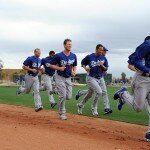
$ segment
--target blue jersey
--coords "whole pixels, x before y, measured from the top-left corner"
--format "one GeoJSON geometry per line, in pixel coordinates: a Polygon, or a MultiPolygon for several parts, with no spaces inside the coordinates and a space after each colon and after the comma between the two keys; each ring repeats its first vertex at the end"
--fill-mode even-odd
{"type": "Polygon", "coordinates": [[[108,67],[108,62],[105,56],[101,55],[102,56],[97,56],[95,55],[97,54],[93,53],[89,55],[88,55],[82,60],[81,65],[84,66],[82,65],[87,66],[87,64],[90,68],[89,76],[99,79],[102,77],[103,77],[104,73],[104,72],[100,67],[100,62],[104,62],[104,65],[107,69],[108,67]]]}
{"type": "Polygon", "coordinates": [[[51,76],[53,76],[55,74],[55,70],[50,68],[51,63],[53,58],[49,56],[47,57],[42,59],[42,65],[44,66],[45,70],[45,74],[51,76]]]}
{"type": "Polygon", "coordinates": [[[134,66],[135,64],[135,52],[131,54],[128,58],[129,59],[128,62],[129,64],[134,66]]]}
{"type": "Polygon", "coordinates": [[[23,65],[27,66],[32,69],[36,69],[37,71],[38,72],[34,73],[31,71],[27,71],[29,75],[35,76],[38,75],[40,67],[41,67],[41,59],[34,56],[30,56],[32,57],[28,57],[23,63],[23,65]]]}
{"type": "Polygon", "coordinates": [[[65,55],[64,52],[59,52],[61,53],[56,54],[54,58],[55,59],[53,59],[51,64],[56,65],[60,66],[58,67],[64,67],[62,66],[66,67],[64,71],[57,71],[58,75],[62,76],[66,78],[70,77],[72,72],[72,68],[76,66],[77,66],[77,58],[75,54],[74,53],[70,53],[70,55],[68,56],[65,55]]]}
{"type": "Polygon", "coordinates": [[[150,40],[147,40],[144,42],[138,47],[137,48],[135,52],[135,59],[134,57],[135,62],[134,64],[136,68],[145,73],[149,73],[150,71],[150,40]],[[144,59],[144,64],[143,62],[144,59]]]}

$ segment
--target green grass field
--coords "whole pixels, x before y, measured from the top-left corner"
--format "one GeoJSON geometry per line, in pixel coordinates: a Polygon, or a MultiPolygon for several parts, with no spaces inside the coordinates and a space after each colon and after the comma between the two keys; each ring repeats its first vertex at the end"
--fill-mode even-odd
{"type": "MultiPolygon", "coordinates": [[[[148,121],[148,116],[146,112],[146,111],[139,113],[134,112],[129,106],[125,105],[124,106],[122,110],[123,111],[118,111],[117,108],[117,102],[113,100],[113,93],[119,88],[113,87],[109,87],[108,90],[111,106],[113,110],[113,113],[108,115],[104,115],[103,109],[104,110],[102,97],[100,100],[99,105],[99,110],[100,118],[123,121],[123,122],[127,122],[136,124],[147,125],[148,121]]],[[[34,107],[33,98],[31,93],[27,95],[23,94],[25,95],[16,96],[15,91],[16,91],[16,87],[0,87],[0,103],[8,104],[13,105],[17,105],[30,107],[34,107]]],[[[79,103],[74,98],[76,93],[78,89],[85,89],[88,87],[80,86],[75,86],[73,89],[73,95],[72,99],[66,102],[66,104],[67,112],[75,114],[77,114],[77,108],[76,104],[79,103]]],[[[43,103],[44,109],[50,109],[49,103],[48,100],[47,92],[41,92],[42,101],[43,103]]],[[[83,113],[86,116],[91,116],[90,108],[92,99],[91,98],[85,107],[83,113]]],[[[58,101],[58,97],[56,94],[55,97],[56,101],[58,101]]],[[[56,108],[53,110],[57,110],[57,106],[56,108]]],[[[79,101],[82,99],[80,97],[79,101]]]]}

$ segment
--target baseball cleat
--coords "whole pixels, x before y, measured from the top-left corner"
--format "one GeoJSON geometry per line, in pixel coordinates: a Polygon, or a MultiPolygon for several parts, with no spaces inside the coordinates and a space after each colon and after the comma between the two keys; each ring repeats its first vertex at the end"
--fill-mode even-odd
{"type": "Polygon", "coordinates": [[[118,106],[118,110],[121,110],[124,104],[124,103],[119,97],[118,106]]]}
{"type": "Polygon", "coordinates": [[[56,102],[54,103],[49,104],[51,105],[51,108],[53,108],[58,104],[56,102]]]}
{"type": "Polygon", "coordinates": [[[50,95],[54,94],[58,94],[58,92],[54,90],[53,90],[49,92],[50,95]]]}
{"type": "Polygon", "coordinates": [[[16,93],[17,96],[21,94],[21,92],[20,88],[21,87],[17,88],[16,93]]]}
{"type": "Polygon", "coordinates": [[[76,94],[75,98],[77,101],[80,97],[80,91],[82,90],[78,90],[77,94],[76,94]]]}
{"type": "Polygon", "coordinates": [[[99,116],[98,111],[97,113],[97,109],[91,109],[92,115],[95,116],[99,116]]]}
{"type": "Polygon", "coordinates": [[[112,113],[112,109],[108,108],[107,108],[105,109],[104,110],[104,114],[108,114],[112,113]]]}
{"type": "Polygon", "coordinates": [[[82,107],[78,104],[77,103],[78,113],[80,115],[82,115],[82,107]]]}
{"type": "Polygon", "coordinates": [[[42,110],[44,108],[42,106],[38,108],[35,108],[35,112],[38,112],[42,110]]]}
{"type": "Polygon", "coordinates": [[[67,120],[67,116],[65,114],[61,114],[60,117],[61,120],[67,120]]]}
{"type": "Polygon", "coordinates": [[[145,135],[145,141],[150,142],[150,132],[147,132],[145,135]]]}
{"type": "Polygon", "coordinates": [[[128,90],[124,87],[122,88],[115,93],[113,98],[115,99],[113,100],[116,100],[120,98],[120,94],[121,94],[126,91],[128,90]]]}

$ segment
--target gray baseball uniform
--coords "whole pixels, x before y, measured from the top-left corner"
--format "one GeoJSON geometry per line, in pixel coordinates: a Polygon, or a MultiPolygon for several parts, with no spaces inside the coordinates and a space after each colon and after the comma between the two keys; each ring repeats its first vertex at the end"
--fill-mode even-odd
{"type": "Polygon", "coordinates": [[[38,76],[34,76],[36,77],[26,74],[25,77],[25,87],[20,87],[20,89],[21,93],[25,93],[28,94],[31,90],[31,88],[33,88],[34,94],[34,100],[35,108],[39,108],[42,107],[41,96],[40,98],[39,89],[39,81],[38,76]]]}
{"type": "Polygon", "coordinates": [[[73,67],[76,67],[77,65],[77,60],[76,55],[71,52],[68,56],[63,53],[65,52],[61,52],[57,54],[56,54],[54,58],[52,63],[50,64],[57,65],[60,67],[65,67],[64,71],[57,71],[57,73],[55,77],[57,90],[59,97],[59,112],[60,116],[64,115],[66,111],[65,105],[65,101],[71,99],[72,93],[72,89],[71,76],[73,67]]]}
{"type": "MultiPolygon", "coordinates": [[[[104,78],[101,78],[100,81],[100,86],[102,90],[102,95],[104,103],[104,108],[106,109],[110,109],[110,105],[108,96],[107,89],[104,78]]],[[[88,93],[87,97],[83,97],[86,99],[84,101],[84,99],[78,104],[83,107],[84,107],[85,102],[86,104],[87,99],[89,99],[92,95],[93,93],[91,89],[87,89],[89,90],[81,90],[79,93],[80,97],[82,95],[86,95],[88,93]]]]}
{"type": "Polygon", "coordinates": [[[42,74],[42,79],[44,82],[44,86],[43,84],[40,88],[40,91],[44,91],[47,90],[47,92],[49,99],[50,104],[54,104],[55,102],[54,98],[52,94],[50,96],[50,91],[54,90],[53,89],[52,84],[53,77],[52,77],[48,75],[44,74],[43,76],[42,74]]]}
{"type": "Polygon", "coordinates": [[[59,102],[59,113],[62,114],[66,113],[65,102],[67,100],[71,99],[72,93],[72,85],[70,76],[69,78],[67,78],[63,77],[57,74],[56,75],[56,79],[55,77],[56,81],[56,85],[58,94],[60,99],[59,102]]]}
{"type": "Polygon", "coordinates": [[[79,106],[83,108],[85,104],[91,97],[94,92],[95,95],[93,101],[93,103],[91,107],[93,108],[91,109],[97,109],[97,105],[99,97],[102,95],[102,90],[101,86],[100,79],[92,78],[94,77],[87,76],[86,79],[87,84],[89,87],[88,93],[87,93],[83,99],[79,104],[79,106]]]}
{"type": "Polygon", "coordinates": [[[147,100],[149,100],[150,101],[149,99],[147,99],[150,92],[150,77],[145,77],[140,74],[142,73],[136,73],[133,80],[132,85],[132,90],[133,94],[132,95],[128,94],[130,93],[126,91],[122,94],[121,98],[122,96],[123,101],[127,103],[133,107],[135,111],[139,112],[143,110],[144,107],[147,100]]]}
{"type": "MultiPolygon", "coordinates": [[[[93,54],[88,55],[82,60],[81,65],[84,66],[89,66],[90,70],[86,78],[86,82],[89,87],[88,93],[86,95],[83,100],[77,105],[81,108],[83,108],[86,102],[92,95],[92,91],[94,92],[95,96],[93,100],[92,109],[92,113],[94,109],[97,115],[97,110],[98,100],[99,98],[102,94],[102,92],[104,97],[108,99],[106,100],[109,101],[108,98],[106,86],[104,81],[103,76],[104,72],[103,71],[100,67],[100,62],[104,62],[103,63],[106,69],[108,68],[108,62],[105,56],[101,55],[102,56],[99,56],[95,53],[91,53],[93,54]]],[[[107,103],[108,106],[108,102],[107,103]]]]}
{"type": "Polygon", "coordinates": [[[29,93],[31,89],[32,88],[33,88],[34,96],[34,100],[35,108],[37,109],[42,107],[41,96],[40,98],[39,89],[39,81],[38,76],[39,70],[41,66],[41,59],[35,56],[30,56],[32,57],[28,57],[24,62],[23,65],[26,66],[27,66],[32,69],[36,70],[36,72],[33,72],[28,70],[26,75],[25,76],[25,88],[21,87],[20,87],[19,91],[20,89],[20,93],[29,93]]]}

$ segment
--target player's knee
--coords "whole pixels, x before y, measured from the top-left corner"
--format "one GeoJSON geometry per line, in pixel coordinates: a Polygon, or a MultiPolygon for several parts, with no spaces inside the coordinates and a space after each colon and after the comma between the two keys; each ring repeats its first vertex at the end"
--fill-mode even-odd
{"type": "Polygon", "coordinates": [[[34,94],[39,94],[39,90],[34,90],[34,94]]]}
{"type": "Polygon", "coordinates": [[[61,94],[60,96],[59,94],[59,98],[65,100],[66,100],[66,95],[65,94],[61,94]]]}
{"type": "Polygon", "coordinates": [[[72,96],[71,95],[67,95],[66,98],[66,100],[70,100],[72,96]]]}
{"type": "Polygon", "coordinates": [[[99,96],[103,95],[102,94],[102,91],[100,90],[95,92],[97,93],[96,94],[99,96]]]}
{"type": "Polygon", "coordinates": [[[107,91],[103,91],[102,94],[102,96],[108,95],[107,91]]]}

